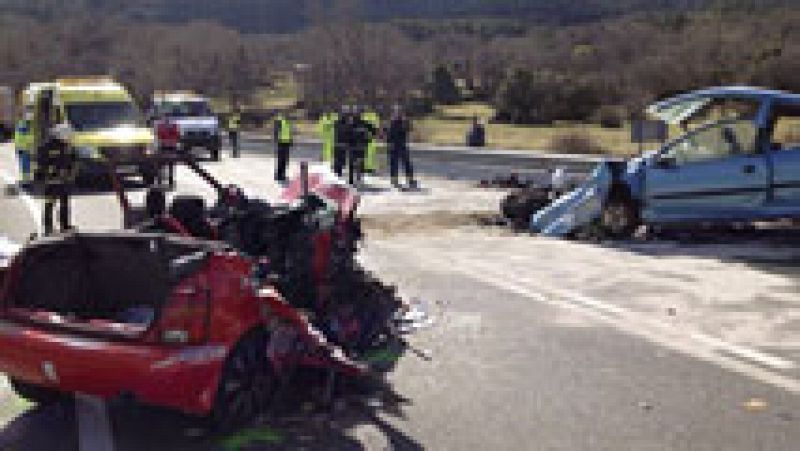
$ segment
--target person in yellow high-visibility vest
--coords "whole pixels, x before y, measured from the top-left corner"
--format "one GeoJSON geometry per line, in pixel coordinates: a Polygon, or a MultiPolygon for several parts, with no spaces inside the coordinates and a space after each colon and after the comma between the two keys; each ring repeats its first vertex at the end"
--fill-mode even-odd
{"type": "Polygon", "coordinates": [[[328,163],[332,163],[334,155],[335,141],[335,125],[338,119],[338,115],[334,111],[329,113],[325,113],[321,116],[319,124],[319,132],[322,143],[322,161],[328,163]]]}
{"type": "MultiPolygon", "coordinates": [[[[377,154],[379,147],[379,141],[378,136],[374,135],[370,140],[367,146],[364,164],[365,171],[371,173],[377,171],[377,154]]],[[[375,130],[380,130],[381,120],[377,112],[372,109],[369,109],[362,114],[362,119],[366,122],[373,126],[375,130]]]]}
{"type": "Polygon", "coordinates": [[[227,126],[228,134],[231,147],[232,157],[235,158],[239,158],[240,154],[240,140],[241,116],[241,112],[238,106],[235,106],[228,117],[227,126]]]}
{"type": "Polygon", "coordinates": [[[14,140],[19,166],[20,178],[21,182],[26,182],[30,181],[32,172],[31,163],[32,148],[34,141],[31,125],[31,121],[28,117],[20,120],[17,124],[15,131],[14,140]]]}
{"type": "Polygon", "coordinates": [[[284,115],[280,114],[276,117],[274,124],[273,136],[276,147],[276,162],[275,181],[282,182],[286,180],[286,172],[289,161],[289,156],[293,141],[293,134],[292,127],[288,119],[284,115]]]}

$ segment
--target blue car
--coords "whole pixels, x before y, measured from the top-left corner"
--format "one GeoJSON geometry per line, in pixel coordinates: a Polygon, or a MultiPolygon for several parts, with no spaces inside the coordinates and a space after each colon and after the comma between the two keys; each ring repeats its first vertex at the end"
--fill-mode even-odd
{"type": "Polygon", "coordinates": [[[611,237],[629,237],[640,225],[712,222],[744,222],[800,217],[800,94],[746,87],[719,87],[692,92],[659,102],[647,108],[649,114],[681,131],[681,135],[658,148],[628,162],[612,161],[601,163],[582,186],[534,214],[531,224],[533,230],[549,236],[568,236],[588,227],[598,227],[611,237]]]}

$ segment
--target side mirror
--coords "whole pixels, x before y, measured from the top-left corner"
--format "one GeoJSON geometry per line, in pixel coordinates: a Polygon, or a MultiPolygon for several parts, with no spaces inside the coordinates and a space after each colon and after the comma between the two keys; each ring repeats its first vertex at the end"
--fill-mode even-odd
{"type": "Polygon", "coordinates": [[[660,155],[656,158],[655,163],[656,167],[664,169],[673,168],[677,166],[677,160],[675,156],[671,155],[660,155]]]}

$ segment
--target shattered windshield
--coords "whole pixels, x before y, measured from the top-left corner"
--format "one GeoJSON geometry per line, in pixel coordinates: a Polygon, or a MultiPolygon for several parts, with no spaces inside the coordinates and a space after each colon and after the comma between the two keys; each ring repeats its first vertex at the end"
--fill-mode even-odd
{"type": "Polygon", "coordinates": [[[158,108],[162,115],[168,117],[205,117],[212,116],[213,114],[210,107],[206,101],[188,101],[186,102],[165,102],[160,104],[158,108]]]}

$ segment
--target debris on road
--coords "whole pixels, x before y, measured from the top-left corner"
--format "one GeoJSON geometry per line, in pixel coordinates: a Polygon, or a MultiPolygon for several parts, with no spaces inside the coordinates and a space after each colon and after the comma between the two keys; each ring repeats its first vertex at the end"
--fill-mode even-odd
{"type": "Polygon", "coordinates": [[[654,406],[652,403],[645,401],[641,401],[636,405],[640,408],[645,411],[649,411],[653,410],[654,406]]]}
{"type": "Polygon", "coordinates": [[[512,227],[518,230],[524,230],[529,228],[531,218],[535,213],[548,205],[552,202],[552,198],[550,190],[546,188],[536,187],[525,187],[511,193],[501,202],[501,211],[502,217],[506,219],[512,227]]]}
{"type": "Polygon", "coordinates": [[[751,398],[742,404],[743,408],[749,412],[755,413],[764,411],[768,409],[768,404],[766,400],[759,398],[751,398]]]}

